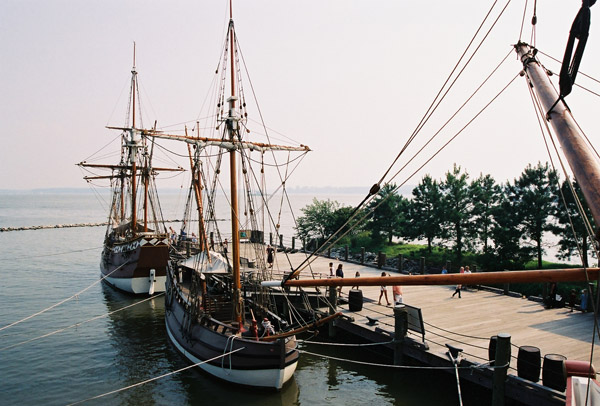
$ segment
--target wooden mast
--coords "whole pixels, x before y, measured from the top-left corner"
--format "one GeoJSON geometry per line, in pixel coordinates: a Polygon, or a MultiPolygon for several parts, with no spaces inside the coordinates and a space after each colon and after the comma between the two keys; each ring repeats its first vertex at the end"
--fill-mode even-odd
{"type": "Polygon", "coordinates": [[[552,85],[545,70],[535,56],[537,51],[526,43],[518,43],[515,47],[519,57],[523,63],[524,69],[547,114],[546,118],[554,128],[565,156],[576,179],[581,188],[596,224],[596,237],[600,236],[600,165],[597,158],[586,143],[570,111],[552,85]]]}
{"type": "Polygon", "coordinates": [[[136,204],[136,171],[137,173],[136,163],[137,147],[135,137],[135,104],[136,100],[135,96],[136,92],[136,79],[135,56],[135,41],[134,43],[133,63],[132,72],[132,127],[130,131],[130,158],[132,170],[132,183],[131,187],[132,193],[132,235],[135,236],[137,227],[136,226],[137,221],[136,204]]]}
{"type": "MultiPolygon", "coordinates": [[[[239,236],[238,213],[237,178],[236,150],[232,149],[229,154],[230,156],[230,182],[231,204],[232,253],[233,279],[233,288],[234,320],[239,328],[242,329],[242,325],[243,305],[241,295],[240,266],[240,258],[239,247],[240,241],[239,236]]],[[[230,43],[231,95],[228,100],[229,106],[229,113],[227,121],[227,128],[229,133],[230,141],[234,144],[236,134],[238,127],[238,120],[235,111],[235,103],[237,99],[235,92],[235,62],[234,58],[235,54],[234,49],[235,42],[234,37],[234,29],[232,13],[232,1],[230,0],[230,16],[229,29],[230,43]]]]}

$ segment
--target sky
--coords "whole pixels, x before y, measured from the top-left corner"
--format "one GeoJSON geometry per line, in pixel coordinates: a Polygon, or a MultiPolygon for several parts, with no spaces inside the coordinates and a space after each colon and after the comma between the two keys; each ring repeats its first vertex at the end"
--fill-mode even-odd
{"type": "MultiPolygon", "coordinates": [[[[273,132],[307,145],[312,149],[288,183],[288,187],[369,187],[380,179],[406,142],[490,8],[493,1],[436,1],[432,2],[333,0],[290,2],[272,0],[234,1],[234,18],[240,46],[266,124],[273,132]]],[[[19,189],[87,187],[77,164],[109,145],[118,134],[104,127],[123,124],[132,62],[132,47],[136,41],[136,62],[144,103],[144,119],[148,127],[156,120],[159,128],[178,130],[198,117],[218,64],[228,19],[228,2],[224,0],[197,1],[109,0],[3,0],[0,4],[0,189],[19,189]]],[[[396,183],[417,184],[425,173],[439,179],[456,163],[473,177],[489,173],[499,182],[516,179],[527,165],[548,160],[524,79],[519,77],[480,117],[420,171],[416,169],[522,70],[520,63],[512,53],[481,93],[431,145],[392,181],[396,183]]],[[[395,173],[437,130],[508,53],[519,38],[525,2],[513,0],[447,98],[390,173],[395,173]]],[[[536,46],[543,52],[561,60],[570,28],[582,1],[576,0],[541,0],[537,2],[536,46]]],[[[598,98],[577,87],[567,100],[579,123],[594,143],[597,131],[598,98]]],[[[580,71],[597,78],[600,65],[600,33],[593,21],[597,6],[592,8],[592,27],[580,71]]],[[[521,38],[530,43],[533,2],[529,2],[521,38]]],[[[160,187],[179,187],[185,181],[183,176],[159,179],[160,187]]],[[[600,94],[600,85],[580,75],[577,82],[600,94]]],[[[550,71],[559,72],[560,65],[546,58],[541,60],[550,71]]],[[[507,1],[499,1],[492,14],[494,20],[507,1]]]]}

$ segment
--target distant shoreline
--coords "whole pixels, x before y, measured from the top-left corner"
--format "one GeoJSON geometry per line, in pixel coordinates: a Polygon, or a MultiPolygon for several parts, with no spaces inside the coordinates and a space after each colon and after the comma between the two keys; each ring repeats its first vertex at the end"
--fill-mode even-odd
{"type": "MultiPolygon", "coordinates": [[[[346,187],[342,186],[316,187],[308,186],[296,186],[287,189],[288,193],[296,195],[300,194],[305,195],[309,194],[316,195],[367,195],[371,187],[367,186],[346,187]]],[[[80,188],[45,188],[23,189],[0,189],[0,195],[38,194],[40,195],[61,194],[76,194],[81,195],[98,193],[98,191],[88,188],[82,187],[80,188]]],[[[181,188],[165,188],[157,190],[159,194],[176,194],[181,192],[181,188]]],[[[410,196],[415,185],[405,185],[399,189],[400,194],[406,196],[410,196]]],[[[110,189],[106,188],[106,192],[109,193],[110,189]]]]}

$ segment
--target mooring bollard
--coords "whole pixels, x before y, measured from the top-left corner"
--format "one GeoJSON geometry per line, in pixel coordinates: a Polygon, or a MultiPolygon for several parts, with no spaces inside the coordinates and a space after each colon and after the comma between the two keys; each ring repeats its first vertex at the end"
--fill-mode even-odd
{"type": "Polygon", "coordinates": [[[505,406],[505,383],[510,362],[511,348],[510,340],[511,338],[510,334],[504,333],[499,333],[497,336],[496,347],[495,364],[493,378],[492,401],[492,406],[505,406]]]}
{"type": "MultiPolygon", "coordinates": [[[[337,287],[333,286],[329,286],[329,301],[330,303],[329,314],[332,315],[336,313],[337,303],[337,287]]],[[[328,325],[329,338],[330,337],[335,337],[336,333],[335,325],[334,324],[334,320],[331,320],[328,325]]]]}
{"type": "Polygon", "coordinates": [[[404,340],[407,334],[408,330],[408,311],[404,305],[399,305],[394,307],[393,311],[394,311],[395,324],[394,335],[394,365],[402,365],[404,357],[403,354],[403,348],[404,340]]]}

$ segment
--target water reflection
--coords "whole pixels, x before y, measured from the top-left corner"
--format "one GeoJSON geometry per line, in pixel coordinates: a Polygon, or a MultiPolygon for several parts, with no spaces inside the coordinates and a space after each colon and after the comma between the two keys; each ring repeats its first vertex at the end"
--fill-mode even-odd
{"type": "MultiPolygon", "coordinates": [[[[169,342],[164,324],[164,297],[160,296],[122,311],[110,315],[109,335],[114,349],[113,364],[117,380],[114,384],[117,388],[127,386],[183,368],[188,364],[169,342]]],[[[240,387],[217,380],[198,369],[191,369],[111,396],[115,403],[129,405],[182,404],[201,404],[210,399],[211,405],[228,405],[233,404],[278,406],[299,404],[299,389],[296,381],[293,377],[280,391],[267,391],[240,387]]],[[[114,311],[143,300],[144,298],[131,297],[115,290],[108,286],[103,286],[104,301],[109,312],[114,311]]]]}

